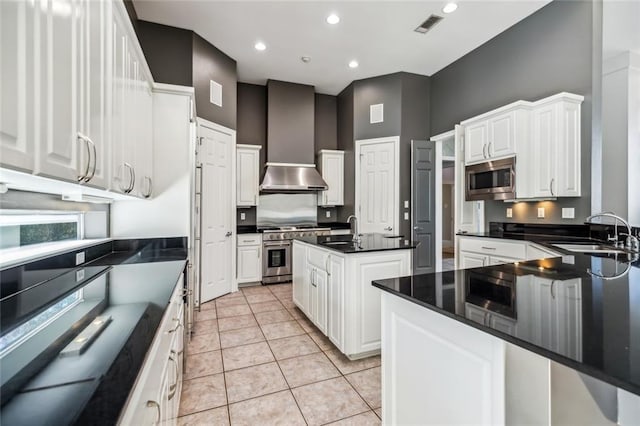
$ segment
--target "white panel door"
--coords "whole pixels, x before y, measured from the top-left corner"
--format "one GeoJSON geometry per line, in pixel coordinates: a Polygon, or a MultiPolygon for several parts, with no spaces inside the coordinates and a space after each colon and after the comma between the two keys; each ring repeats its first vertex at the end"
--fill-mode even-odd
{"type": "Polygon", "coordinates": [[[398,185],[396,174],[397,161],[396,156],[396,143],[394,139],[380,140],[371,141],[358,141],[359,149],[359,174],[356,186],[358,193],[359,204],[358,209],[358,224],[360,233],[382,233],[391,234],[399,232],[396,228],[399,206],[397,201],[398,185]]]}
{"type": "Polygon", "coordinates": [[[233,140],[231,135],[200,125],[199,129],[200,147],[199,153],[202,166],[202,226],[201,289],[200,304],[230,292],[232,288],[232,252],[233,248],[231,208],[232,200],[232,158],[233,140]]]}
{"type": "Polygon", "coordinates": [[[261,280],[261,269],[262,265],[261,260],[261,256],[262,246],[239,246],[237,250],[238,282],[248,283],[249,282],[256,282],[261,280]]]}
{"type": "Polygon", "coordinates": [[[345,325],[344,294],[344,284],[345,262],[344,258],[334,255],[330,255],[328,263],[329,267],[329,279],[327,291],[328,321],[328,329],[327,336],[340,350],[344,351],[345,337],[345,333],[344,329],[345,325]]]}
{"type": "Polygon", "coordinates": [[[311,297],[313,321],[314,323],[323,334],[327,335],[327,292],[328,276],[327,271],[320,268],[314,268],[313,281],[311,291],[311,297]]]}
{"type": "Polygon", "coordinates": [[[248,148],[237,146],[237,156],[236,160],[237,166],[236,177],[236,206],[258,206],[259,178],[259,152],[260,146],[248,148]]]}
{"type": "Polygon", "coordinates": [[[557,129],[557,117],[556,106],[553,104],[534,109],[533,114],[533,139],[532,152],[534,160],[534,166],[531,171],[532,176],[524,176],[525,180],[533,178],[534,184],[534,192],[532,196],[537,197],[554,196],[554,183],[556,184],[555,190],[557,191],[557,182],[554,182],[557,158],[556,159],[557,129]]]}
{"type": "Polygon", "coordinates": [[[307,247],[299,243],[294,242],[292,250],[292,297],[295,304],[308,316],[310,315],[309,305],[310,293],[310,271],[307,262],[307,247]]]}
{"type": "Polygon", "coordinates": [[[558,109],[560,130],[559,133],[559,143],[557,149],[557,156],[556,181],[553,189],[556,196],[578,197],[581,196],[581,140],[580,117],[581,108],[579,103],[571,103],[565,102],[558,109]]]}
{"type": "Polygon", "coordinates": [[[79,12],[77,3],[70,0],[42,1],[40,18],[42,23],[40,34],[39,62],[41,95],[39,104],[40,130],[39,146],[35,169],[35,174],[47,176],[69,181],[77,181],[79,175],[87,172],[86,162],[80,166],[79,155],[80,148],[84,149],[85,145],[79,140],[77,135],[78,125],[79,103],[81,92],[79,70],[79,12]]]}
{"type": "Polygon", "coordinates": [[[35,56],[34,17],[39,11],[39,7],[29,2],[23,1],[0,1],[0,161],[0,165],[29,172],[33,171],[35,156],[34,143],[35,137],[34,94],[34,64],[35,56]]]}
{"type": "Polygon", "coordinates": [[[515,154],[515,112],[509,112],[509,113],[490,119],[489,122],[490,135],[487,149],[487,153],[490,158],[499,158],[515,154]]]}
{"type": "Polygon", "coordinates": [[[480,121],[482,122],[469,124],[465,128],[465,144],[464,149],[465,157],[465,164],[484,161],[488,158],[487,153],[488,126],[486,121],[480,121]]]}

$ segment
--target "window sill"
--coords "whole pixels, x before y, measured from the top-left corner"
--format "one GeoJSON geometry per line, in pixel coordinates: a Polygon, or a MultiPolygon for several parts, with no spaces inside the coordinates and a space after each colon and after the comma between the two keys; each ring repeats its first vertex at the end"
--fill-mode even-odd
{"type": "Polygon", "coordinates": [[[111,241],[111,238],[105,238],[101,239],[90,239],[52,242],[50,243],[35,244],[31,246],[26,246],[0,250],[0,270],[15,266],[27,262],[38,260],[55,255],[85,247],[93,246],[105,242],[111,241]]]}

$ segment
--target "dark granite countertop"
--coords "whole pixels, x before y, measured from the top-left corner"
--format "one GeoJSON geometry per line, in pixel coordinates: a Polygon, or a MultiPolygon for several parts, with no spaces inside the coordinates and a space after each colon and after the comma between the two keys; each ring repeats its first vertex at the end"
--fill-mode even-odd
{"type": "Polygon", "coordinates": [[[640,396],[640,268],[640,260],[633,263],[619,261],[613,256],[595,256],[573,253],[561,257],[509,264],[373,281],[373,285],[385,291],[493,335],[538,354],[640,396]],[[487,321],[485,314],[495,320],[487,321]]]}
{"type": "MultiPolygon", "coordinates": [[[[350,229],[350,224],[342,222],[319,222],[317,225],[318,228],[330,228],[331,230],[335,230],[350,229]]],[[[237,225],[236,230],[238,234],[261,233],[264,229],[260,229],[255,225],[237,225]]]]}
{"type": "Polygon", "coordinates": [[[25,274],[55,274],[40,283],[32,279],[29,286],[15,285],[16,291],[2,297],[0,311],[2,315],[2,348],[5,352],[2,362],[2,403],[1,414],[3,423],[18,425],[50,424],[53,418],[56,424],[115,424],[131,390],[177,283],[185,268],[187,255],[185,239],[117,240],[100,249],[100,256],[76,268],[67,264],[64,256],[24,265],[4,275],[2,285],[10,278],[19,283],[25,280],[25,274]],[[62,357],[58,353],[98,316],[111,316],[111,322],[82,355],[62,357]],[[35,326],[40,330],[23,342],[16,340],[35,326]]]}
{"type": "Polygon", "coordinates": [[[395,237],[389,237],[383,234],[362,234],[357,244],[352,241],[352,235],[340,235],[320,236],[298,237],[293,239],[319,246],[326,249],[330,249],[342,253],[349,253],[347,254],[357,253],[409,249],[413,249],[417,247],[417,243],[409,242],[407,244],[403,238],[395,237]]]}

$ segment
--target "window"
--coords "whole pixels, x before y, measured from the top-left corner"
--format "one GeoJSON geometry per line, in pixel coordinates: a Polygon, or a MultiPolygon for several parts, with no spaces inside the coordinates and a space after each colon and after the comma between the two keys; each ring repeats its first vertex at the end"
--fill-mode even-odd
{"type": "Polygon", "coordinates": [[[0,212],[0,250],[51,242],[82,239],[82,214],[78,213],[53,213],[25,212],[23,211],[19,213],[13,212],[10,213],[0,212]]]}
{"type": "Polygon", "coordinates": [[[51,306],[47,309],[19,326],[13,330],[0,337],[0,359],[8,353],[49,325],[82,301],[82,289],[73,293],[51,306]]]}

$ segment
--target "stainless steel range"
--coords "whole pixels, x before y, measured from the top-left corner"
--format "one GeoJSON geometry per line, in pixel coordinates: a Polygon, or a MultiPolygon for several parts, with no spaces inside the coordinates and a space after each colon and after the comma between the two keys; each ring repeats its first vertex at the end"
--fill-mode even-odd
{"type": "Polygon", "coordinates": [[[276,229],[267,229],[263,230],[263,284],[274,284],[288,282],[292,280],[292,262],[291,251],[292,239],[296,237],[330,235],[330,228],[308,227],[284,227],[276,229]]]}

